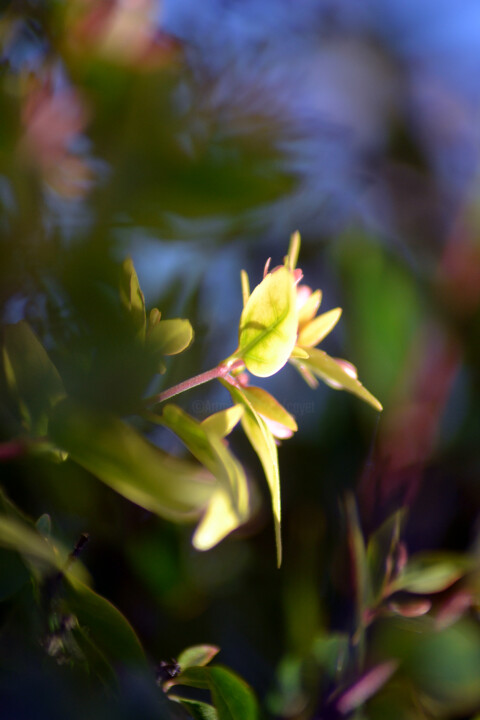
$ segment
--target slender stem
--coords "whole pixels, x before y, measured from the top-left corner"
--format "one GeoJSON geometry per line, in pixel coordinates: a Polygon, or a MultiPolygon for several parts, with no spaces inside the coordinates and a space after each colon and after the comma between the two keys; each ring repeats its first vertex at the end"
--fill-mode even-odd
{"type": "Polygon", "coordinates": [[[228,366],[221,364],[210,370],[197,375],[167,389],[160,393],[150,397],[144,401],[145,405],[151,405],[159,403],[195,387],[210,381],[214,379],[223,378],[229,373],[233,366],[232,365],[228,366]]]}

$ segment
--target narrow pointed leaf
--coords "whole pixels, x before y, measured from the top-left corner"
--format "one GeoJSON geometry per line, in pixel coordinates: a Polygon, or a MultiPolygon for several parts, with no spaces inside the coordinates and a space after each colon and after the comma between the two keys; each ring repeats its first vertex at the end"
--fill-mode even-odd
{"type": "Polygon", "coordinates": [[[252,374],[262,377],[271,376],[283,367],[295,346],[297,329],[296,293],[293,275],[288,269],[282,267],[267,275],[251,294],[241,315],[239,331],[239,347],[236,355],[242,358],[247,368],[252,374]]]}
{"type": "Polygon", "coordinates": [[[287,257],[285,259],[285,264],[288,269],[293,272],[296,267],[300,250],[301,238],[299,231],[296,231],[291,235],[287,257]]]}
{"type": "Polygon", "coordinates": [[[313,347],[319,344],[330,332],[335,326],[340,318],[342,312],[341,308],[336,308],[315,318],[303,327],[299,334],[297,342],[301,347],[313,347]]]}
{"type": "Polygon", "coordinates": [[[241,270],[241,281],[242,295],[243,307],[245,307],[248,301],[250,294],[250,288],[248,275],[245,270],[241,270]]]}
{"type": "MultiPolygon", "coordinates": [[[[354,377],[347,373],[339,363],[324,352],[315,348],[308,348],[309,358],[301,361],[301,365],[335,389],[343,389],[348,391],[357,396],[372,406],[378,411],[382,411],[382,406],[376,398],[354,377]]],[[[295,364],[300,361],[294,361],[295,364]]]]}
{"type": "Polygon", "coordinates": [[[279,568],[282,560],[281,525],[281,508],[280,485],[277,447],[273,435],[264,420],[255,409],[243,390],[232,386],[227,383],[223,383],[230,392],[235,403],[243,403],[245,407],[245,412],[241,420],[243,428],[263,467],[271,495],[277,554],[277,564],[279,568]]]}
{"type": "Polygon", "coordinates": [[[193,330],[189,320],[177,318],[176,319],[160,320],[157,324],[150,328],[147,334],[147,346],[153,351],[159,355],[174,355],[182,352],[190,345],[193,339],[193,330]]]}
{"type": "Polygon", "coordinates": [[[51,434],[58,446],[67,451],[72,459],[129,500],[167,519],[182,520],[197,517],[206,506],[215,488],[215,482],[212,476],[194,464],[168,455],[147,441],[132,428],[111,415],[92,412],[71,403],[63,403],[55,411],[51,425],[51,434]]]}
{"type": "Polygon", "coordinates": [[[128,257],[122,264],[121,268],[120,287],[120,296],[124,306],[128,311],[141,338],[145,337],[146,320],[145,302],[143,293],[142,293],[132,259],[128,257]]]}
{"type": "Polygon", "coordinates": [[[58,372],[41,343],[26,322],[22,321],[14,325],[7,325],[4,330],[3,362],[8,386],[11,393],[18,403],[21,416],[26,427],[35,434],[45,434],[47,427],[47,414],[51,407],[65,395],[64,387],[58,372]]]}

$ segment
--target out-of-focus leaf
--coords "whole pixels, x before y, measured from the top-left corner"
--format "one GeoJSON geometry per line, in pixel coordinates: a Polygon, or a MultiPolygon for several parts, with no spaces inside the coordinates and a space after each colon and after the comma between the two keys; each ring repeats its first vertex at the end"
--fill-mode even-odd
{"type": "Polygon", "coordinates": [[[382,411],[382,406],[379,402],[360,382],[356,377],[346,371],[338,361],[328,356],[325,352],[315,348],[308,348],[309,358],[302,360],[292,360],[292,362],[299,370],[302,366],[335,389],[343,389],[352,393],[371,405],[378,411],[382,411]]]}
{"type": "Polygon", "coordinates": [[[245,412],[242,417],[242,426],[253,448],[258,456],[264,470],[271,495],[274,520],[277,557],[277,564],[280,568],[282,557],[281,526],[281,506],[279,470],[277,449],[274,438],[264,419],[260,416],[244,393],[244,389],[222,382],[231,394],[234,403],[242,403],[245,407],[245,412]]]}
{"type": "Polygon", "coordinates": [[[198,549],[204,550],[214,546],[228,534],[245,522],[249,516],[249,494],[247,481],[242,467],[230,452],[226,444],[221,437],[212,432],[174,405],[167,405],[163,411],[162,420],[185,444],[190,451],[214,476],[218,482],[216,489],[212,495],[204,515],[194,535],[193,544],[198,549]]]}
{"type": "Polygon", "coordinates": [[[221,437],[226,437],[232,431],[239,421],[243,414],[244,410],[243,405],[239,404],[218,412],[204,419],[201,424],[209,433],[213,433],[221,437]]]}
{"type": "Polygon", "coordinates": [[[53,569],[63,572],[67,575],[80,578],[87,582],[89,578],[88,574],[79,561],[69,565],[69,552],[56,541],[54,543],[48,540],[31,526],[17,517],[12,517],[0,515],[0,545],[10,550],[16,551],[27,560],[28,564],[32,563],[36,568],[39,564],[49,571],[53,569]]]}
{"type": "Polygon", "coordinates": [[[87,629],[90,637],[94,644],[114,667],[120,662],[146,668],[147,664],[143,649],[133,629],[121,612],[105,598],[95,592],[79,580],[75,578],[69,578],[64,594],[64,598],[68,607],[76,616],[80,625],[87,629]]]}
{"type": "Polygon", "coordinates": [[[145,338],[146,321],[145,302],[144,297],[139,284],[137,275],[131,258],[126,258],[121,267],[120,290],[120,295],[122,302],[128,311],[140,338],[145,338]]]}
{"type": "Polygon", "coordinates": [[[242,295],[243,307],[245,308],[246,304],[250,295],[250,287],[248,275],[245,270],[241,270],[241,281],[242,295]]]}
{"type": "Polygon", "coordinates": [[[4,330],[3,360],[6,378],[10,391],[17,401],[22,419],[26,428],[34,434],[43,435],[47,429],[47,414],[51,407],[65,395],[63,384],[57,370],[51,361],[45,350],[27,323],[22,321],[14,325],[7,325],[4,330]]]}
{"type": "Polygon", "coordinates": [[[193,330],[189,320],[177,318],[175,319],[161,320],[147,331],[147,347],[153,352],[159,355],[174,355],[180,353],[190,345],[193,339],[193,330]]]}
{"type": "Polygon", "coordinates": [[[342,313],[341,308],[336,308],[315,318],[308,323],[300,330],[297,341],[299,346],[309,348],[317,345],[328,335],[338,322],[342,313]]]}
{"type": "Polygon", "coordinates": [[[185,649],[178,656],[177,661],[183,671],[190,667],[207,665],[218,653],[221,649],[219,647],[211,645],[197,645],[185,649]]]}
{"type": "Polygon", "coordinates": [[[398,511],[388,518],[369,539],[367,547],[367,560],[372,590],[372,598],[374,602],[380,600],[385,586],[389,582],[393,568],[394,559],[393,555],[399,540],[401,527],[403,521],[405,517],[405,510],[403,509],[398,511]]]}
{"type": "Polygon", "coordinates": [[[450,586],[475,567],[475,561],[468,556],[445,552],[436,553],[419,553],[411,558],[401,573],[391,585],[391,591],[394,592],[402,590],[414,593],[425,594],[441,592],[450,586]]]}
{"type": "Polygon", "coordinates": [[[219,665],[212,667],[201,667],[189,668],[175,679],[175,684],[183,685],[210,690],[213,704],[218,714],[218,720],[259,720],[259,710],[257,701],[253,692],[246,682],[232,671],[219,665]]]}
{"type": "Polygon", "coordinates": [[[361,706],[381,688],[390,678],[394,673],[398,666],[398,661],[387,661],[371,669],[364,675],[352,686],[341,695],[336,704],[339,711],[344,715],[361,706]]]}
{"type": "Polygon", "coordinates": [[[213,478],[203,470],[191,463],[168,455],[144,439],[132,428],[110,414],[96,413],[66,401],[54,411],[51,424],[51,434],[57,444],[69,452],[72,459],[129,500],[163,517],[173,520],[185,520],[197,517],[204,510],[216,486],[213,478]]]}
{"type": "Polygon", "coordinates": [[[357,610],[357,621],[360,628],[363,624],[364,613],[370,601],[372,596],[369,577],[365,544],[361,528],[354,496],[352,494],[348,494],[345,499],[345,504],[348,527],[348,540],[351,560],[353,565],[353,573],[357,610]]]}
{"type": "Polygon", "coordinates": [[[252,374],[262,377],[271,376],[285,365],[296,343],[297,325],[296,292],[293,274],[284,266],[267,275],[264,279],[252,292],[242,313],[239,328],[239,346],[235,356],[242,358],[247,368],[252,374]]]}
{"type": "Polygon", "coordinates": [[[388,608],[393,612],[406,618],[420,617],[428,613],[432,606],[432,602],[427,598],[421,598],[413,600],[409,599],[409,600],[395,602],[393,601],[388,604],[388,608]]]}
{"type": "Polygon", "coordinates": [[[295,270],[297,263],[300,250],[301,240],[301,236],[298,230],[291,234],[287,256],[285,258],[285,266],[292,272],[295,270]]]}

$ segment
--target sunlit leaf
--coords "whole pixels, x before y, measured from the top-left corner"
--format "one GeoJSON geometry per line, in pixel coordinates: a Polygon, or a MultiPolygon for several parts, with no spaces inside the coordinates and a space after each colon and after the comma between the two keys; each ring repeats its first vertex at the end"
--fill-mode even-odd
{"type": "Polygon", "coordinates": [[[239,345],[236,356],[242,358],[247,368],[252,374],[262,377],[273,375],[285,365],[292,351],[296,341],[297,327],[296,295],[293,275],[288,269],[282,267],[267,275],[251,294],[241,316],[239,330],[239,345]]]}
{"type": "Polygon", "coordinates": [[[139,337],[143,338],[145,336],[146,320],[145,303],[143,294],[141,290],[136,272],[131,258],[126,258],[121,266],[120,289],[120,295],[123,305],[127,309],[138,332],[139,337]]]}
{"type": "Polygon", "coordinates": [[[295,231],[291,236],[287,255],[285,259],[285,265],[292,273],[296,267],[298,259],[300,249],[301,239],[299,231],[295,231]]]}
{"type": "Polygon", "coordinates": [[[250,508],[248,485],[242,466],[230,452],[222,438],[192,418],[175,405],[168,405],[163,409],[162,421],[177,434],[191,452],[214,476],[218,483],[194,535],[193,544],[199,551],[211,548],[248,519],[250,508]]]}
{"type": "Polygon", "coordinates": [[[291,356],[292,358],[305,359],[309,357],[308,353],[305,349],[300,347],[296,345],[292,351],[291,356]]]}
{"type": "Polygon", "coordinates": [[[43,435],[47,428],[47,414],[51,407],[65,395],[63,384],[57,370],[51,361],[45,350],[27,323],[22,321],[14,325],[7,325],[4,330],[3,358],[5,373],[10,392],[17,401],[23,422],[28,429],[35,434],[43,435]]]}
{"type": "Polygon", "coordinates": [[[129,500],[167,519],[184,520],[196,517],[204,510],[215,488],[213,477],[192,463],[167,455],[142,437],[132,428],[110,414],[95,413],[72,403],[64,403],[55,410],[51,426],[52,437],[59,446],[68,451],[72,459],[129,500]]]}
{"type": "Polygon", "coordinates": [[[184,649],[178,656],[177,661],[180,666],[182,671],[190,667],[201,666],[207,665],[218,653],[220,651],[219,647],[212,645],[197,645],[184,649]]]}
{"type": "Polygon", "coordinates": [[[250,294],[250,287],[248,275],[245,270],[241,270],[241,281],[242,295],[243,307],[245,307],[248,301],[250,294]]]}
{"type": "Polygon", "coordinates": [[[382,407],[378,400],[367,390],[353,374],[349,374],[339,362],[317,348],[308,348],[309,358],[302,360],[292,360],[292,364],[299,369],[304,368],[321,379],[335,389],[343,389],[348,391],[357,396],[375,408],[376,410],[381,411],[382,407]]]}
{"type": "Polygon", "coordinates": [[[302,285],[297,288],[297,305],[299,298],[302,298],[302,291],[309,293],[307,299],[303,301],[298,309],[298,319],[299,327],[301,327],[314,317],[321,303],[322,297],[322,291],[317,290],[311,294],[309,286],[302,285]]]}
{"type": "Polygon", "coordinates": [[[161,320],[147,331],[147,346],[153,351],[159,355],[174,355],[180,353],[190,345],[193,339],[193,330],[189,320],[177,318],[175,319],[161,320]]]}
{"type": "Polygon", "coordinates": [[[278,455],[274,438],[265,421],[254,408],[251,402],[245,395],[243,389],[224,383],[231,394],[235,403],[244,403],[245,411],[241,421],[244,430],[263,467],[270,491],[274,519],[277,554],[277,565],[280,566],[282,557],[280,480],[279,476],[278,455]]]}
{"type": "Polygon", "coordinates": [[[201,424],[208,432],[212,432],[220,437],[226,437],[232,431],[239,421],[243,414],[244,410],[243,405],[239,404],[218,412],[204,419],[201,424]]]}
{"type": "Polygon", "coordinates": [[[336,308],[315,318],[308,323],[300,330],[297,341],[299,346],[309,348],[317,345],[326,337],[335,326],[339,320],[342,313],[341,308],[336,308]]]}
{"type": "Polygon", "coordinates": [[[272,395],[262,388],[252,386],[248,386],[241,389],[243,397],[247,399],[255,411],[261,415],[274,421],[284,426],[293,432],[297,432],[298,428],[294,418],[272,395]]]}
{"type": "Polygon", "coordinates": [[[414,593],[425,594],[440,592],[446,589],[475,567],[474,560],[466,555],[446,552],[420,553],[411,558],[401,573],[391,585],[391,592],[402,590],[414,593]]]}

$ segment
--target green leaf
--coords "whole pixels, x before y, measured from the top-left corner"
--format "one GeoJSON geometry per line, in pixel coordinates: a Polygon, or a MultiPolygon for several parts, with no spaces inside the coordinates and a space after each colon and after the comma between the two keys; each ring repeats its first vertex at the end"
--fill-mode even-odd
{"type": "Polygon", "coordinates": [[[138,334],[141,338],[145,338],[146,320],[145,303],[143,294],[140,288],[137,275],[131,258],[126,258],[121,266],[120,289],[120,295],[122,303],[129,313],[133,321],[134,326],[137,330],[138,334]]]}
{"type": "Polygon", "coordinates": [[[178,701],[186,709],[193,720],[218,720],[218,715],[215,709],[212,705],[200,701],[183,698],[173,695],[169,695],[170,698],[178,701]]]}
{"type": "Polygon", "coordinates": [[[209,433],[213,433],[223,438],[227,436],[232,431],[239,421],[243,414],[244,410],[243,405],[239,404],[213,414],[201,422],[201,424],[209,433]]]}
{"type": "Polygon", "coordinates": [[[89,574],[79,562],[69,564],[69,552],[57,541],[53,542],[47,539],[31,525],[17,517],[12,517],[0,514],[0,545],[5,548],[19,553],[30,566],[46,571],[57,570],[71,577],[78,577],[88,582],[89,574]]]}
{"type": "Polygon", "coordinates": [[[250,288],[248,275],[245,270],[241,270],[241,281],[242,295],[243,307],[245,307],[248,301],[250,294],[250,288]]]}
{"type": "Polygon", "coordinates": [[[193,330],[189,320],[177,318],[176,319],[162,320],[148,330],[147,337],[147,347],[152,351],[160,355],[173,355],[178,354],[185,350],[191,343],[193,339],[193,330]]]}
{"type": "Polygon", "coordinates": [[[282,560],[281,525],[281,508],[280,485],[277,447],[272,433],[264,420],[255,409],[249,399],[245,394],[244,389],[239,387],[234,387],[223,381],[222,382],[229,391],[235,403],[243,403],[245,407],[245,412],[241,420],[243,428],[264,469],[271,496],[274,521],[277,556],[277,564],[279,568],[282,560]]]}
{"type": "Polygon", "coordinates": [[[21,417],[26,428],[34,434],[39,435],[45,435],[47,428],[47,415],[51,407],[65,395],[64,387],[57,370],[43,347],[27,323],[22,321],[14,325],[7,325],[4,330],[3,360],[6,378],[10,391],[18,403],[21,417]]]}
{"type": "Polygon", "coordinates": [[[256,698],[252,690],[245,681],[229,669],[219,666],[212,667],[198,667],[190,668],[173,680],[175,684],[210,690],[213,704],[218,712],[218,720],[259,720],[259,710],[256,698]]]}
{"type": "Polygon", "coordinates": [[[300,370],[302,366],[335,389],[341,389],[346,390],[357,396],[374,407],[377,411],[382,411],[382,406],[379,402],[358,380],[358,379],[347,372],[338,361],[332,358],[323,351],[315,348],[308,348],[309,358],[300,361],[292,360],[292,364],[300,370]]]}
{"type": "Polygon", "coordinates": [[[193,544],[199,550],[210,549],[249,518],[250,506],[248,486],[243,468],[230,452],[226,444],[221,437],[210,431],[179,408],[173,405],[167,405],[163,411],[162,420],[184,443],[190,451],[214,476],[218,482],[216,489],[212,495],[204,515],[194,535],[193,544]]]}
{"type": "Polygon", "coordinates": [[[449,587],[475,567],[475,563],[472,557],[455,553],[443,552],[435,553],[419,553],[411,558],[403,570],[390,587],[392,593],[401,590],[421,594],[441,592],[449,587]]]}
{"type": "Polygon", "coordinates": [[[197,645],[185,649],[178,656],[177,661],[183,671],[190,667],[201,666],[205,666],[217,655],[220,650],[217,646],[209,645],[197,645]]]}
{"type": "Polygon", "coordinates": [[[367,562],[372,589],[373,601],[378,601],[382,598],[384,590],[391,578],[391,574],[394,569],[394,554],[399,542],[401,528],[405,518],[406,513],[406,509],[401,509],[388,518],[376,531],[369,539],[367,547],[367,562]]]}
{"type": "Polygon", "coordinates": [[[147,664],[144,652],[140,642],[133,629],[121,612],[105,598],[95,592],[79,580],[74,578],[69,578],[65,590],[64,597],[69,609],[75,614],[80,625],[86,628],[93,643],[113,666],[121,662],[146,668],[147,664]]]}
{"type": "Polygon", "coordinates": [[[239,346],[235,356],[243,359],[247,368],[252,374],[262,377],[271,376],[285,365],[295,345],[297,332],[296,290],[293,274],[284,266],[266,276],[251,294],[241,316],[239,330],[239,346]]]}
{"type": "Polygon", "coordinates": [[[197,517],[207,505],[216,486],[214,478],[196,465],[168,455],[147,441],[132,428],[113,416],[105,413],[96,413],[69,402],[65,402],[55,409],[51,424],[51,434],[57,444],[68,452],[72,459],[126,498],[150,511],[170,520],[186,520],[197,517]]]}
{"type": "Polygon", "coordinates": [[[291,236],[287,255],[285,259],[285,265],[292,273],[296,266],[300,250],[301,238],[299,231],[295,231],[291,236]]]}
{"type": "Polygon", "coordinates": [[[209,680],[213,703],[218,712],[219,720],[258,720],[259,714],[258,705],[254,694],[250,687],[238,676],[231,671],[231,670],[219,666],[208,668],[209,680]]]}
{"type": "Polygon", "coordinates": [[[297,342],[299,346],[309,348],[317,345],[328,335],[338,322],[342,313],[341,308],[336,308],[313,319],[300,330],[297,342]]]}
{"type": "Polygon", "coordinates": [[[261,415],[274,421],[284,426],[293,432],[297,432],[298,428],[294,418],[272,395],[265,390],[261,388],[253,386],[242,387],[242,394],[251,404],[254,410],[261,415]]]}

